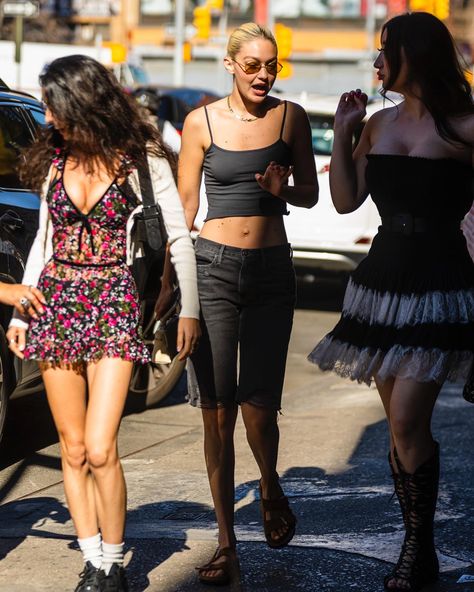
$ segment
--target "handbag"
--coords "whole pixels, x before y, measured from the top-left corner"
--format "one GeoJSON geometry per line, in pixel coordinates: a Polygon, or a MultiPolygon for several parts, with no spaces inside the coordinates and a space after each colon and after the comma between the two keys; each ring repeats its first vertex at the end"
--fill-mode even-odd
{"type": "Polygon", "coordinates": [[[143,162],[138,168],[138,175],[143,207],[142,212],[135,216],[132,231],[132,238],[142,243],[145,253],[147,249],[159,253],[164,250],[167,242],[167,235],[160,207],[155,200],[153,187],[148,162],[146,157],[143,162]]]}
{"type": "Polygon", "coordinates": [[[157,278],[161,277],[163,268],[167,241],[168,237],[164,223],[160,206],[155,202],[154,192],[147,159],[145,158],[137,168],[139,182],[142,200],[142,211],[135,215],[131,232],[132,243],[138,246],[143,256],[134,258],[131,268],[137,287],[140,299],[146,298],[149,291],[151,299],[156,291],[157,278]]]}

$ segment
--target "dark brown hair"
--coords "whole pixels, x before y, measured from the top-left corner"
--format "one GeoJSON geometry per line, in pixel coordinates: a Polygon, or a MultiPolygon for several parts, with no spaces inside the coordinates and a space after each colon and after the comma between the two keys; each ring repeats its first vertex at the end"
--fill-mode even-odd
{"type": "Polygon", "coordinates": [[[402,50],[406,59],[408,71],[408,83],[419,89],[419,98],[433,117],[439,136],[448,141],[466,144],[453,127],[448,118],[474,113],[474,106],[469,83],[465,75],[466,68],[463,64],[451,34],[443,22],[430,13],[415,12],[396,16],[383,24],[382,35],[386,30],[386,40],[384,46],[384,53],[390,72],[384,93],[392,87],[399,75],[402,63],[402,50]]]}
{"type": "Polygon", "coordinates": [[[143,162],[147,153],[166,158],[175,172],[176,166],[176,157],[169,147],[163,143],[160,132],[147,119],[146,115],[133,98],[126,94],[111,71],[92,58],[81,55],[73,55],[53,60],[39,77],[44,100],[64,134],[50,126],[41,131],[35,142],[25,151],[20,168],[20,176],[25,185],[36,191],[40,190],[56,149],[64,150],[66,154],[73,154],[75,159],[79,160],[88,172],[93,172],[100,162],[112,177],[125,175],[129,166],[125,161],[117,167],[117,157],[124,156],[137,165],[143,162]]]}

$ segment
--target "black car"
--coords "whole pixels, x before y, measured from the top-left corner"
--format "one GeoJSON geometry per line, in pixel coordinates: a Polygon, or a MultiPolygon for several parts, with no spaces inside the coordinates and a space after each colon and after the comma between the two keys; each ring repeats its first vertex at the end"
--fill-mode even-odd
{"type": "MultiPolygon", "coordinates": [[[[32,142],[39,127],[45,124],[42,103],[27,95],[11,91],[5,86],[0,84],[0,281],[14,283],[21,281],[27,256],[37,230],[40,201],[38,195],[22,187],[17,172],[18,159],[21,150],[32,142]]],[[[0,440],[2,435],[6,417],[8,400],[18,393],[27,394],[41,389],[42,386],[37,364],[30,362],[22,362],[9,351],[5,335],[12,312],[11,307],[0,305],[0,357],[1,371],[0,394],[0,440]]]]}
{"type": "Polygon", "coordinates": [[[188,113],[196,108],[214,102],[221,97],[212,91],[197,88],[183,87],[165,87],[154,85],[144,85],[136,88],[130,91],[140,104],[146,107],[157,117],[159,121],[168,121],[181,133],[184,121],[188,113]]]}
{"type": "MultiPolygon", "coordinates": [[[[40,127],[46,125],[43,104],[29,95],[9,90],[0,80],[0,281],[11,283],[21,282],[28,254],[37,232],[40,200],[39,196],[22,186],[17,173],[18,162],[21,150],[31,143],[40,127]]],[[[160,287],[156,279],[162,274],[153,269],[153,276],[138,279],[143,286],[141,300],[144,337],[156,362],[145,366],[137,365],[134,369],[130,389],[131,394],[140,395],[145,405],[157,403],[173,388],[183,371],[184,363],[178,360],[173,346],[176,342],[176,322],[171,310],[166,316],[171,320],[156,323],[153,317],[153,307],[160,287]]],[[[32,361],[22,361],[9,351],[5,335],[12,313],[12,307],[0,304],[0,440],[2,439],[9,400],[42,391],[43,386],[37,363],[32,361]]]]}

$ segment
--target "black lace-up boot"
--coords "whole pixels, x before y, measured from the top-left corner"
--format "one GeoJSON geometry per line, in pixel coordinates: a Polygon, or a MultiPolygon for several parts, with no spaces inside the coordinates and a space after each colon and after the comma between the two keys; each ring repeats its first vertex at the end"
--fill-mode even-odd
{"type": "Polygon", "coordinates": [[[406,533],[399,559],[393,571],[384,580],[385,589],[395,592],[418,592],[425,586],[437,580],[439,572],[439,565],[434,545],[433,525],[438,492],[439,472],[439,446],[435,441],[435,450],[431,458],[417,468],[413,474],[407,473],[403,467],[397,456],[395,456],[401,484],[402,498],[405,504],[405,521],[406,533]]]}
{"type": "MultiPolygon", "coordinates": [[[[406,512],[406,504],[404,491],[402,483],[402,479],[399,473],[395,471],[395,468],[392,459],[391,451],[388,454],[388,462],[390,467],[391,473],[392,478],[394,483],[394,493],[391,499],[396,495],[401,509],[403,520],[405,527],[407,527],[406,512]]],[[[398,456],[395,448],[394,450],[394,456],[398,456]]]]}
{"type": "Polygon", "coordinates": [[[84,565],[84,569],[80,574],[80,580],[74,592],[102,592],[102,583],[105,577],[104,571],[93,566],[91,562],[87,561],[84,565]]]}

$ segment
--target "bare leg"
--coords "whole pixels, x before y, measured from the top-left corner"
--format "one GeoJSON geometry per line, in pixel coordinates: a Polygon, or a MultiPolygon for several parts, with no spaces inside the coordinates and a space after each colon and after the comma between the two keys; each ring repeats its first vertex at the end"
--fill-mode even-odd
{"type": "Polygon", "coordinates": [[[53,367],[42,365],[41,369],[49,404],[59,436],[65,492],[70,513],[74,523],[79,538],[85,538],[93,536],[98,533],[99,528],[94,493],[94,486],[86,456],[85,439],[86,409],[86,382],[85,377],[75,370],[53,367]]]}
{"type": "MultiPolygon", "coordinates": [[[[276,469],[277,465],[279,441],[279,430],[277,420],[277,411],[247,403],[242,403],[242,415],[246,429],[247,439],[260,470],[262,495],[263,499],[272,500],[279,499],[284,495],[280,485],[276,469]]],[[[284,525],[271,533],[272,540],[278,541],[289,530],[288,526],[284,525]]]]}
{"type": "MultiPolygon", "coordinates": [[[[234,478],[235,459],[234,440],[234,432],[238,409],[236,404],[231,407],[212,409],[202,409],[202,413],[204,425],[204,446],[205,458],[211,492],[213,499],[218,529],[218,540],[220,548],[235,547],[236,540],[234,530],[234,499],[235,495],[234,478]]],[[[202,575],[210,577],[218,577],[222,576],[222,571],[213,567],[208,570],[202,571],[202,575]]],[[[220,560],[225,561],[224,557],[212,564],[217,566],[220,560]]]]}
{"type": "Polygon", "coordinates": [[[117,442],[118,431],[128,390],[133,363],[117,358],[103,358],[98,362],[87,366],[87,374],[89,385],[89,402],[87,412],[85,434],[86,453],[91,472],[94,476],[96,507],[103,540],[109,543],[118,544],[123,541],[126,509],[126,486],[118,453],[117,442]]]}
{"type": "Polygon", "coordinates": [[[435,383],[421,383],[413,380],[396,378],[390,401],[390,426],[399,457],[406,471],[412,473],[433,454],[434,446],[431,430],[431,420],[434,406],[442,386],[435,383]]]}

